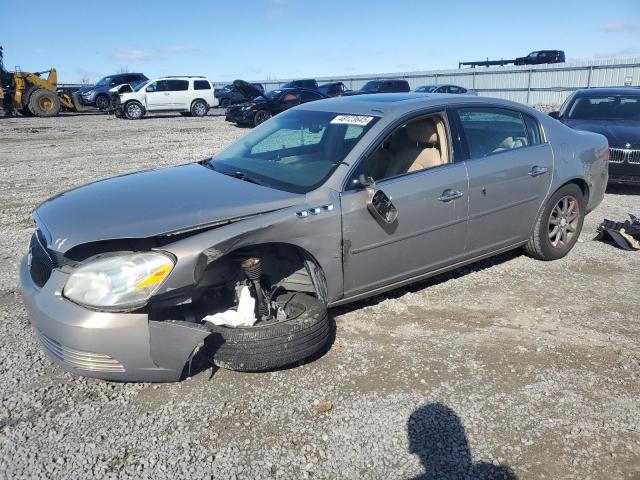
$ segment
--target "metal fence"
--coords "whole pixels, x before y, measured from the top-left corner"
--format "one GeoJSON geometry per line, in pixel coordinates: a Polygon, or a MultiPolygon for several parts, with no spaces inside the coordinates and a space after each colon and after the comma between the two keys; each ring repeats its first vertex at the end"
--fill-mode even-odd
{"type": "MultiPolygon", "coordinates": [[[[349,89],[358,89],[368,81],[384,78],[407,79],[412,89],[424,84],[453,84],[475,90],[479,95],[502,98],[532,105],[560,105],[571,92],[581,88],[602,87],[640,86],[640,58],[620,59],[594,60],[534,66],[512,66],[484,67],[444,70],[378,74],[354,76],[342,76],[317,78],[319,83],[342,81],[349,89]]],[[[278,88],[288,81],[284,80],[260,80],[266,90],[278,88]]]]}

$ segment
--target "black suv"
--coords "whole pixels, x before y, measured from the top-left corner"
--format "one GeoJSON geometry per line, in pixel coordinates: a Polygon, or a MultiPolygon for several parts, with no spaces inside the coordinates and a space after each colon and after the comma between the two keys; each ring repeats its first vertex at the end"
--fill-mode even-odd
{"type": "Polygon", "coordinates": [[[314,90],[318,89],[318,82],[314,79],[302,79],[300,80],[293,80],[286,83],[279,88],[301,88],[314,90]]]}
{"type": "Polygon", "coordinates": [[[148,79],[143,73],[124,73],[111,75],[104,77],[93,86],[84,86],[77,90],[77,96],[83,105],[88,106],[94,106],[101,110],[107,110],[110,108],[111,96],[110,89],[116,86],[124,84],[135,84],[142,81],[147,81],[148,79]]]}
{"type": "Polygon", "coordinates": [[[347,96],[365,94],[387,93],[408,92],[411,90],[409,84],[406,80],[386,79],[382,79],[378,80],[372,80],[367,82],[360,90],[344,92],[342,96],[347,96]]]}
{"type": "MultiPolygon", "coordinates": [[[[249,98],[232,84],[219,88],[214,89],[214,96],[218,101],[219,106],[225,108],[231,105],[245,102],[250,100],[254,97],[249,98]]],[[[264,93],[264,88],[262,84],[258,83],[251,83],[260,93],[264,93]]]]}
{"type": "Polygon", "coordinates": [[[525,57],[519,57],[514,60],[514,65],[534,65],[538,64],[561,63],[565,63],[565,53],[561,50],[542,50],[532,52],[525,57]]]}

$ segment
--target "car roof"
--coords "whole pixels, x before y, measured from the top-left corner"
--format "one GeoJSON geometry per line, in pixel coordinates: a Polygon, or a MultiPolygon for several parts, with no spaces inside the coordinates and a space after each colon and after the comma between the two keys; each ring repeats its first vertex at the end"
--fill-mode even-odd
{"type": "Polygon", "coordinates": [[[605,95],[619,95],[623,94],[632,95],[640,95],[640,88],[636,87],[600,87],[598,88],[580,89],[576,91],[575,95],[578,96],[605,95]]]}
{"type": "Polygon", "coordinates": [[[432,106],[437,107],[450,103],[461,104],[502,106],[527,111],[534,110],[523,104],[507,100],[487,97],[467,96],[455,94],[438,94],[411,92],[405,93],[387,93],[349,96],[320,100],[305,104],[297,108],[312,110],[364,115],[385,116],[392,116],[432,106]]]}

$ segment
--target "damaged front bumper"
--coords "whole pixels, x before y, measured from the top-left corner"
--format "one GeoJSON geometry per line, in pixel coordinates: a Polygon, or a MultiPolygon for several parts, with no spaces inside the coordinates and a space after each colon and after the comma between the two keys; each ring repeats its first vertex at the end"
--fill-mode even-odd
{"type": "Polygon", "coordinates": [[[20,278],[25,307],[40,342],[50,358],[69,372],[77,375],[117,381],[169,382],[180,380],[185,372],[185,367],[193,354],[212,333],[200,324],[181,321],[153,321],[144,313],[114,313],[94,311],[82,307],[64,298],[61,293],[68,275],[56,269],[41,289],[32,281],[26,257],[21,261],[20,278]]]}

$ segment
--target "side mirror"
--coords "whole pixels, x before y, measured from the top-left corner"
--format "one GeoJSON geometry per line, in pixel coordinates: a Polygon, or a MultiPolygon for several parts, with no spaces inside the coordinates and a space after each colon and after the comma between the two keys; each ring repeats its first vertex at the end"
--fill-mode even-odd
{"type": "Polygon", "coordinates": [[[369,211],[373,216],[377,220],[390,225],[396,221],[398,214],[397,209],[389,197],[381,190],[376,190],[370,186],[366,188],[369,194],[369,198],[367,202],[367,207],[369,211]]]}
{"type": "Polygon", "coordinates": [[[148,92],[155,92],[155,88],[153,86],[149,86],[147,87],[146,87],[145,91],[148,92]]]}
{"type": "Polygon", "coordinates": [[[560,118],[560,112],[558,111],[553,111],[548,113],[549,116],[557,120],[561,119],[560,118]]]}

